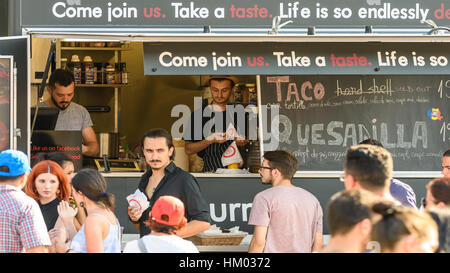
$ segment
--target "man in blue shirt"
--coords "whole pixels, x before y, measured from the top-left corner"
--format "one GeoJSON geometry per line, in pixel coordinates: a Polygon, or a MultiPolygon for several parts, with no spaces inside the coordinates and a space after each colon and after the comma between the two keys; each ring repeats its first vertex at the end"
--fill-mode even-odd
{"type": "MultiPolygon", "coordinates": [[[[416,203],[416,196],[411,186],[397,179],[391,177],[390,182],[390,191],[391,195],[405,206],[411,207],[413,208],[417,208],[416,203]]],[[[366,144],[375,145],[380,147],[384,147],[383,146],[379,141],[370,138],[365,140],[358,144],[366,144]]]]}

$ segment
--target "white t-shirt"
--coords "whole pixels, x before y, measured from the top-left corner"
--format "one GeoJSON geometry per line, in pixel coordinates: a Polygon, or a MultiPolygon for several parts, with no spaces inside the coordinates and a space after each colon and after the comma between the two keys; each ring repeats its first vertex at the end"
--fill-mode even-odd
{"type": "MultiPolygon", "coordinates": [[[[148,253],[199,253],[198,249],[195,246],[192,242],[184,239],[175,235],[147,235],[141,238],[143,240],[148,253]]],[[[138,240],[133,240],[135,241],[128,242],[124,248],[123,253],[141,253],[138,244],[138,240]]]]}

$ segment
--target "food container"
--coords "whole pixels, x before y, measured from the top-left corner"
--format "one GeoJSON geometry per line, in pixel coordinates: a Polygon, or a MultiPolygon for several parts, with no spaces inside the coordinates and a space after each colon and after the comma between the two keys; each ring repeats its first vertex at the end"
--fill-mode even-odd
{"type": "Polygon", "coordinates": [[[115,71],[116,73],[115,67],[111,65],[108,65],[106,68],[106,84],[116,84],[115,75],[115,71]]]}
{"type": "Polygon", "coordinates": [[[104,42],[90,42],[90,47],[105,47],[106,43],[104,42]]]}
{"type": "Polygon", "coordinates": [[[246,232],[240,232],[238,233],[216,233],[212,234],[200,233],[191,237],[187,238],[191,241],[196,245],[237,245],[241,244],[242,240],[249,234],[246,232]]]}

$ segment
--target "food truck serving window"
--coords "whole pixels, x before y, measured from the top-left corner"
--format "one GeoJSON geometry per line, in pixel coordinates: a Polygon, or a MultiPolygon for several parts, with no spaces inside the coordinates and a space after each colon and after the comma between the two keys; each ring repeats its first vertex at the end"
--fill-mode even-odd
{"type": "Polygon", "coordinates": [[[292,151],[299,158],[299,171],[341,171],[346,148],[369,138],[377,139],[393,154],[395,171],[419,170],[430,171],[439,169],[440,158],[450,139],[449,110],[448,106],[450,95],[449,54],[444,43],[333,43],[332,48],[330,43],[235,43],[228,44],[208,43],[197,43],[194,51],[179,43],[145,43],[144,49],[146,75],[195,74],[203,75],[211,73],[232,75],[253,74],[260,75],[260,114],[264,139],[264,150],[285,149],[292,151]]]}

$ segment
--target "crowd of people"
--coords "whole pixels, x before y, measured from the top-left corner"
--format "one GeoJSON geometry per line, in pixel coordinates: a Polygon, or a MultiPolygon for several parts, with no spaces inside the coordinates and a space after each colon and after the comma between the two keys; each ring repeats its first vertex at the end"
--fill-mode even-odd
{"type": "MultiPolygon", "coordinates": [[[[122,228],[114,211],[114,196],[107,191],[107,184],[103,176],[95,169],[83,169],[74,174],[73,161],[62,153],[40,154],[30,165],[28,157],[22,151],[6,150],[0,153],[0,253],[36,252],[69,253],[135,253],[176,252],[197,253],[199,249],[187,238],[208,229],[211,223],[208,207],[196,179],[173,163],[174,148],[170,134],[162,129],[152,129],[142,139],[142,150],[150,169],[143,175],[138,188],[147,198],[151,206],[144,210],[134,206],[128,207],[128,217],[140,234],[140,239],[128,242],[122,251],[122,228]]],[[[398,252],[450,252],[450,150],[445,152],[442,159],[443,177],[431,180],[426,187],[427,192],[419,209],[416,205],[414,192],[410,186],[393,178],[393,160],[391,154],[373,139],[348,148],[344,165],[344,173],[340,178],[346,189],[333,195],[328,203],[326,218],[317,198],[311,193],[293,184],[292,179],[297,170],[298,162],[291,152],[279,150],[265,152],[259,172],[262,183],[271,186],[254,197],[248,224],[255,227],[248,251],[254,253],[321,252],[325,253],[398,252]],[[325,245],[323,238],[323,221],[325,217],[328,225],[330,237],[325,245]]]]}

